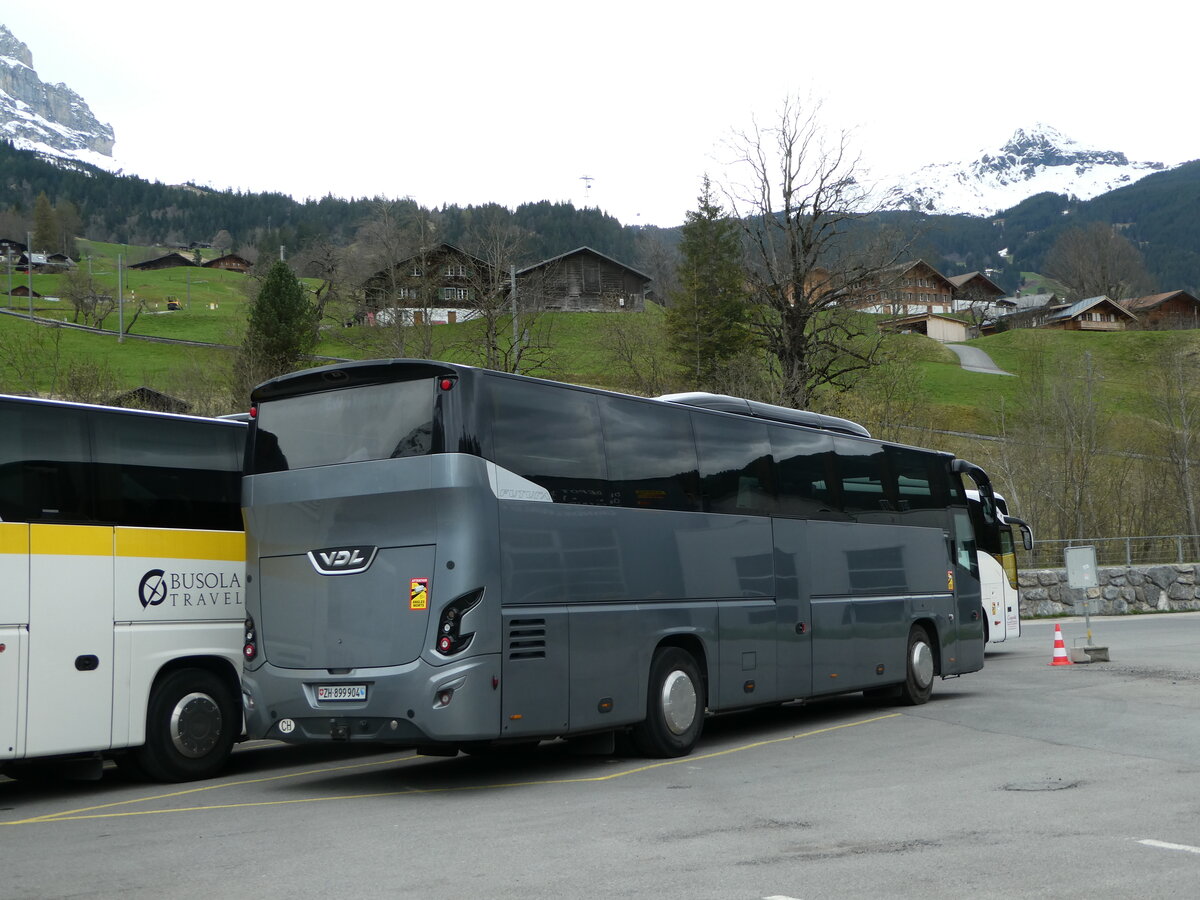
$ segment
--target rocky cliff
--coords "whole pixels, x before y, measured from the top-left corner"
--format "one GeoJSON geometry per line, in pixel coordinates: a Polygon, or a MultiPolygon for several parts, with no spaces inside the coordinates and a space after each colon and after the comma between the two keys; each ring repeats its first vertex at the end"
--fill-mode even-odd
{"type": "Polygon", "coordinates": [[[11,141],[15,146],[110,167],[114,141],[113,127],[99,122],[82,97],[62,83],[50,85],[42,81],[33,66],[33,58],[27,46],[16,38],[5,26],[0,25],[0,137],[11,141]]]}

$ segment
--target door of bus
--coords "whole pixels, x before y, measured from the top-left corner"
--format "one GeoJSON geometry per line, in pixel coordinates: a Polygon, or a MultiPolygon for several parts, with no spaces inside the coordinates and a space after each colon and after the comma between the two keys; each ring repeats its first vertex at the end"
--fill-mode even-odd
{"type": "Polygon", "coordinates": [[[113,694],[114,528],[33,524],[30,528],[28,674],[26,756],[54,755],[106,748],[111,744],[113,694]]]}
{"type": "Polygon", "coordinates": [[[21,726],[22,692],[25,682],[22,672],[29,608],[29,569],[28,565],[29,525],[0,522],[0,759],[11,759],[23,754],[23,736],[21,726]]]}
{"type": "Polygon", "coordinates": [[[943,649],[943,675],[977,671],[984,665],[984,628],[979,566],[973,530],[967,512],[955,510],[953,516],[954,534],[952,538],[954,549],[953,587],[956,610],[956,640],[952,650],[943,649]],[[953,657],[952,661],[944,657],[953,657]]]}

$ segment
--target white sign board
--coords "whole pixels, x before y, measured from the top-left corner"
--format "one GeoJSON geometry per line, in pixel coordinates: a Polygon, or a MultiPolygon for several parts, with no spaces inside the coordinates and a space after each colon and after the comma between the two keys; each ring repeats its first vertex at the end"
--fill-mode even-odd
{"type": "Polygon", "coordinates": [[[1082,589],[1098,587],[1098,573],[1096,559],[1095,548],[1091,546],[1067,547],[1064,551],[1065,564],[1067,571],[1069,588],[1082,589]]]}

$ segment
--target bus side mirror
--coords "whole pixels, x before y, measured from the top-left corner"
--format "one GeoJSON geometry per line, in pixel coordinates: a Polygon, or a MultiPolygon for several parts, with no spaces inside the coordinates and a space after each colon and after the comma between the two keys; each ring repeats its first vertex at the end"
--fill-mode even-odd
{"type": "Polygon", "coordinates": [[[1017,517],[1010,515],[1006,517],[1006,521],[1019,527],[1021,532],[1023,548],[1027,551],[1032,551],[1033,547],[1033,539],[1031,527],[1023,520],[1017,517]]]}

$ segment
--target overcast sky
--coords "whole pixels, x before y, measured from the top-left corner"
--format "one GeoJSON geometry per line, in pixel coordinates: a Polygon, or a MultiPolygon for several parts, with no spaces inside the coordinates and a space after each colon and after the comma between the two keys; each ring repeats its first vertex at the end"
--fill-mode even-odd
{"type": "Polygon", "coordinates": [[[424,205],[565,201],[599,207],[628,224],[677,225],[692,207],[705,171],[721,180],[730,131],[772,118],[786,94],[822,98],[822,117],[831,130],[848,129],[867,169],[878,175],[974,157],[1002,145],[1016,128],[1044,121],[1085,145],[1124,151],[1132,160],[1180,161],[1200,157],[1200,120],[1193,114],[1194,32],[1180,4],[1149,0],[1127,5],[1043,2],[733,2],[475,2],[256,2],[197,5],[128,0],[108,5],[62,0],[51,5],[5,3],[0,19],[29,48],[41,79],[68,84],[116,134],[115,156],[126,171],[153,179],[305,196],[409,196],[424,205]]]}

